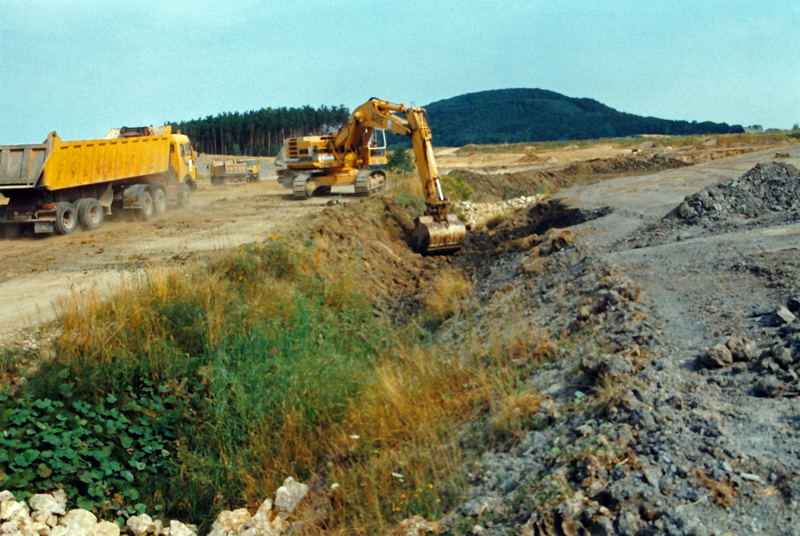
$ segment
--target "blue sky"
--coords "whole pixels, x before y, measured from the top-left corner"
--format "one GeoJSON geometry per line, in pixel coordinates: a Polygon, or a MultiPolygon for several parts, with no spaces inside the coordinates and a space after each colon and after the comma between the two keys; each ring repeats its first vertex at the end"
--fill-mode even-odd
{"type": "Polygon", "coordinates": [[[0,144],[39,143],[54,129],[65,140],[101,137],[112,127],[150,125],[265,107],[344,104],[352,109],[372,97],[422,106],[434,101],[476,91],[521,87],[547,89],[573,97],[590,97],[621,111],[661,118],[724,122],[787,129],[800,122],[800,49],[796,40],[800,23],[800,3],[795,0],[748,1],[710,0],[655,2],[616,0],[436,1],[296,0],[280,2],[259,0],[140,0],[121,2],[105,0],[1,0],[0,5],[0,144]]]}

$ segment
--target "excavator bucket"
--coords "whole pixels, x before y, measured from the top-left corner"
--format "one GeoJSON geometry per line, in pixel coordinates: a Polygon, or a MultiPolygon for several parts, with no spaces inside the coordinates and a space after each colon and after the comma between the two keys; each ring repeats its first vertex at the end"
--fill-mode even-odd
{"type": "Polygon", "coordinates": [[[455,252],[461,248],[466,234],[466,228],[456,215],[450,214],[445,222],[436,222],[432,216],[427,215],[418,217],[414,220],[415,226],[412,235],[412,247],[417,253],[426,254],[447,254],[455,252]]]}

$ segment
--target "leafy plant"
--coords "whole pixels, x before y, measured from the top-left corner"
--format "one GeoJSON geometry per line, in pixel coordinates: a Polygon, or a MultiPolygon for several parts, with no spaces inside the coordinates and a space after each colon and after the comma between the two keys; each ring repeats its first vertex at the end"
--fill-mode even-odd
{"type": "Polygon", "coordinates": [[[0,441],[1,486],[24,498],[34,490],[65,489],[81,508],[111,511],[119,515],[144,512],[145,504],[139,501],[142,491],[148,488],[147,479],[170,474],[173,434],[171,425],[175,414],[166,408],[175,397],[164,397],[148,384],[135,394],[130,388],[119,397],[110,393],[98,401],[90,402],[74,396],[69,370],[64,368],[57,375],[62,384],[50,398],[31,396],[24,391],[0,393],[0,426],[4,431],[0,441]]]}

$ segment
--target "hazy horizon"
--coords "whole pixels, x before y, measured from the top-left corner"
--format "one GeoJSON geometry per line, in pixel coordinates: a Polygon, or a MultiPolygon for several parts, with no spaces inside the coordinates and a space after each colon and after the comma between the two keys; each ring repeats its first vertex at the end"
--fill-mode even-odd
{"type": "Polygon", "coordinates": [[[513,88],[542,88],[572,97],[593,99],[622,112],[665,119],[720,122],[787,129],[800,121],[798,48],[783,42],[800,23],[800,3],[776,0],[767,7],[729,0],[648,4],[626,0],[598,0],[587,6],[574,1],[519,3],[501,0],[470,4],[413,0],[380,4],[357,1],[344,8],[334,3],[309,0],[273,5],[249,0],[220,4],[206,0],[166,2],[151,0],[119,4],[96,0],[6,0],[0,26],[0,52],[5,60],[0,89],[4,105],[0,114],[0,144],[39,143],[53,130],[65,139],[98,138],[114,127],[161,124],[266,108],[345,105],[351,110],[371,97],[420,105],[479,91],[513,88]]]}

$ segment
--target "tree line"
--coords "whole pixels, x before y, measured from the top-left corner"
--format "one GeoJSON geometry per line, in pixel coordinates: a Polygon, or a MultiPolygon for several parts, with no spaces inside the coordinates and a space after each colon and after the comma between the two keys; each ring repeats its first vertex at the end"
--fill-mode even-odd
{"type": "MultiPolygon", "coordinates": [[[[506,89],[472,93],[435,102],[425,106],[433,135],[433,143],[438,146],[461,146],[469,144],[488,144],[590,139],[648,134],[681,135],[714,134],[743,131],[742,126],[722,123],[659,119],[620,112],[593,99],[568,97],[555,92],[538,89],[506,89]]],[[[350,118],[350,110],[345,105],[313,107],[306,105],[299,108],[264,108],[243,113],[227,112],[201,119],[168,123],[189,136],[196,150],[205,153],[229,155],[275,156],[287,137],[324,134],[334,131],[350,118]]],[[[386,134],[390,146],[409,146],[408,138],[386,134]]]]}
{"type": "Polygon", "coordinates": [[[174,131],[178,130],[189,136],[196,151],[205,153],[226,155],[275,156],[280,149],[285,138],[306,135],[318,135],[328,133],[347,121],[350,115],[349,109],[343,105],[330,107],[325,105],[315,108],[307,105],[299,108],[292,107],[268,108],[241,113],[237,112],[226,112],[201,119],[169,123],[174,131]]]}

